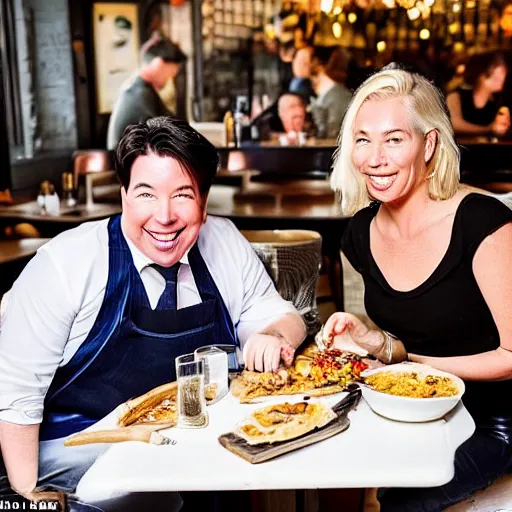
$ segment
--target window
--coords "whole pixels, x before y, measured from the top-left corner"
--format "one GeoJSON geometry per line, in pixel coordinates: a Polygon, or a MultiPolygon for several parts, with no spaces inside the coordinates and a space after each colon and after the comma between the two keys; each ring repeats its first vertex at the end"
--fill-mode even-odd
{"type": "Polygon", "coordinates": [[[15,159],[23,153],[23,139],[21,119],[22,119],[20,106],[18,70],[16,55],[15,35],[14,30],[15,25],[12,1],[8,0],[0,3],[0,45],[4,91],[5,99],[4,104],[7,129],[7,138],[9,143],[11,158],[15,159]]]}

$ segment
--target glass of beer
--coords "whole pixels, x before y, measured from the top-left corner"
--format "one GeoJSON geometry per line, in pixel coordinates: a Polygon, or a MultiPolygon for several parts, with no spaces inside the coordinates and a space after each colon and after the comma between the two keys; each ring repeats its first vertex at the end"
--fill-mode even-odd
{"type": "Polygon", "coordinates": [[[201,428],[208,426],[208,414],[206,409],[205,386],[205,365],[203,360],[196,360],[195,355],[193,353],[180,356],[175,360],[178,389],[178,427],[185,428],[201,428]]]}

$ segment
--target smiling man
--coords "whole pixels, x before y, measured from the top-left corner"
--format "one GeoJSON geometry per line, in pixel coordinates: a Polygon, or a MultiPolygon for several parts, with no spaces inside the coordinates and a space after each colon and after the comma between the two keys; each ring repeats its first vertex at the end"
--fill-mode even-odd
{"type": "MultiPolygon", "coordinates": [[[[206,216],[206,200],[219,163],[216,149],[186,123],[162,116],[127,128],[116,151],[116,168],[121,184],[123,214],[100,222],[87,223],[59,235],[41,249],[24,270],[11,291],[0,334],[0,440],[3,458],[12,489],[29,497],[38,481],[70,492],[105,446],[63,447],[63,438],[96,422],[121,403],[175,378],[175,358],[207,344],[229,344],[243,346],[247,368],[268,371],[278,369],[281,357],[288,363],[305,335],[305,325],[291,304],[281,299],[252,248],[229,220],[206,216]]],[[[0,489],[7,481],[0,468],[0,489]]]]}

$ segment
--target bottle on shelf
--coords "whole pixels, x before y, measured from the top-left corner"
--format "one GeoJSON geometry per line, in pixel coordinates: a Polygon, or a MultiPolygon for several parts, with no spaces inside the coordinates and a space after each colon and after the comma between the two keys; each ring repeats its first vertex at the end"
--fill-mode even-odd
{"type": "Polygon", "coordinates": [[[65,203],[67,207],[71,207],[75,206],[77,202],[74,196],[74,188],[73,173],[69,172],[64,172],[62,175],[62,186],[63,196],[62,198],[65,203]]]}
{"type": "Polygon", "coordinates": [[[233,115],[231,111],[227,111],[224,116],[225,139],[224,142],[226,147],[231,147],[235,146],[234,120],[233,115]]]}
{"type": "Polygon", "coordinates": [[[37,198],[37,203],[39,206],[41,215],[45,215],[47,214],[47,210],[46,199],[49,193],[50,183],[48,180],[46,180],[42,182],[41,181],[40,188],[37,198]]]}

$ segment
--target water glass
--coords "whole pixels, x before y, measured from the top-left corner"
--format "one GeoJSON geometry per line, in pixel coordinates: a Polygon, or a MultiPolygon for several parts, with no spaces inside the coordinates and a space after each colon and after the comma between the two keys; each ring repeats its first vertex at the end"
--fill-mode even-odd
{"type": "Polygon", "coordinates": [[[228,381],[228,354],[221,348],[217,346],[206,346],[196,349],[195,353],[195,359],[204,361],[205,369],[205,396],[209,403],[214,403],[222,398],[227,394],[229,386],[228,381]]]}
{"type": "Polygon", "coordinates": [[[178,387],[178,427],[185,428],[201,428],[207,426],[208,422],[208,415],[206,409],[205,386],[205,366],[203,360],[195,360],[195,355],[191,353],[176,358],[175,362],[178,387]]]}

